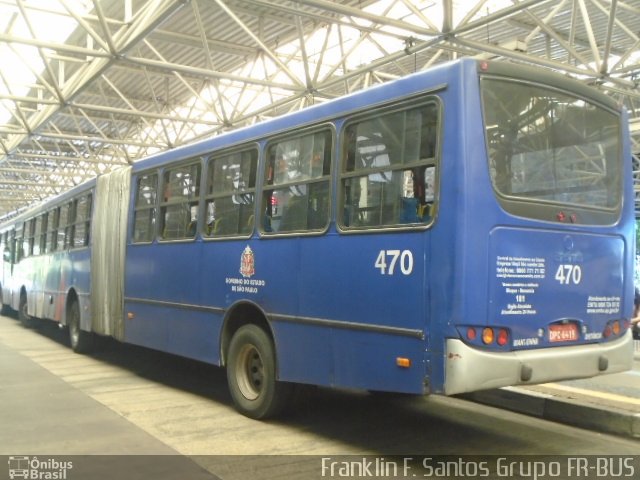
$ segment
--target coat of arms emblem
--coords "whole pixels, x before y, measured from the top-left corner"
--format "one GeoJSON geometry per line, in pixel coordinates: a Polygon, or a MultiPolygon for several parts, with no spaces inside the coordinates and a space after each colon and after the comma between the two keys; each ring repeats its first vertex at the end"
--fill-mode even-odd
{"type": "Polygon", "coordinates": [[[241,256],[240,272],[244,278],[249,278],[255,274],[255,263],[254,254],[250,247],[247,245],[243,252],[241,256]]]}

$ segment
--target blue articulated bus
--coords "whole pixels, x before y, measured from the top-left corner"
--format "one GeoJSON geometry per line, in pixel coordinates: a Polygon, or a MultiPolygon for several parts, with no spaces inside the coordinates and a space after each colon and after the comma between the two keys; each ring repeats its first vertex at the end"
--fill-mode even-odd
{"type": "Polygon", "coordinates": [[[2,304],[17,311],[26,325],[36,316],[68,325],[73,350],[85,352],[96,334],[226,367],[232,397],[239,412],[262,419],[281,410],[297,383],[416,394],[454,394],[504,386],[595,376],[631,368],[632,339],[629,327],[633,300],[634,209],[627,114],[606,95],[560,75],[510,64],[464,59],[192,145],[167,151],[96,179],[0,226],[3,249],[2,304]]]}

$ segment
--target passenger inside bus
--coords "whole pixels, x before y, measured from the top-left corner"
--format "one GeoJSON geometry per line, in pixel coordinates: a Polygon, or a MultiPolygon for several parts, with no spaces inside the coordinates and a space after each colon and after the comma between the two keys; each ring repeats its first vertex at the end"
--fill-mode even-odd
{"type": "Polygon", "coordinates": [[[393,111],[354,122],[346,127],[343,153],[344,173],[342,183],[344,204],[343,223],[346,227],[382,227],[386,226],[429,223],[433,217],[434,211],[438,120],[438,105],[434,102],[402,111],[393,111]]]}
{"type": "Polygon", "coordinates": [[[195,223],[192,227],[192,220],[189,205],[183,202],[180,192],[175,191],[180,188],[180,184],[165,183],[163,201],[168,204],[163,207],[163,239],[176,239],[183,238],[195,235],[195,223]],[[190,236],[190,230],[194,231],[190,236]]]}
{"type": "Polygon", "coordinates": [[[329,214],[329,178],[331,159],[331,134],[327,130],[273,144],[269,150],[269,166],[266,184],[282,187],[265,191],[266,208],[263,227],[266,232],[281,233],[290,232],[317,231],[327,227],[329,214]]]}

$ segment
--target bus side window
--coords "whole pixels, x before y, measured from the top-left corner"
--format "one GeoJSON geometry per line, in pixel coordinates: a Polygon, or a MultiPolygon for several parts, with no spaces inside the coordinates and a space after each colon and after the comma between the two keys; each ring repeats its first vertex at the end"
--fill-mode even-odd
{"type": "Polygon", "coordinates": [[[47,243],[46,252],[52,252],[56,251],[57,247],[58,229],[58,225],[60,213],[60,207],[57,207],[49,212],[49,218],[47,226],[47,243]]]}
{"type": "Polygon", "coordinates": [[[422,226],[430,222],[433,217],[436,185],[436,168],[438,105],[432,102],[419,107],[377,115],[361,121],[348,124],[344,131],[343,164],[341,186],[342,216],[340,220],[341,226],[347,229],[381,228],[410,225],[422,226]]]}
{"type": "Polygon", "coordinates": [[[73,247],[81,247],[89,245],[90,223],[91,218],[92,198],[92,194],[86,194],[77,199],[76,204],[76,213],[74,221],[74,228],[72,244],[73,247]]]}
{"type": "Polygon", "coordinates": [[[6,263],[11,263],[12,261],[9,232],[5,232],[2,236],[3,240],[3,261],[6,263]]]}
{"type": "Polygon", "coordinates": [[[167,240],[191,238],[195,237],[196,230],[194,226],[197,221],[200,190],[200,184],[201,164],[197,163],[178,167],[165,171],[163,178],[163,193],[160,210],[161,230],[161,238],[167,240]]]}
{"type": "Polygon", "coordinates": [[[15,263],[19,263],[24,256],[23,249],[23,225],[16,226],[14,241],[14,259],[15,263]]]}
{"type": "Polygon", "coordinates": [[[157,210],[157,204],[158,174],[154,173],[140,176],[137,180],[136,201],[135,199],[134,214],[133,239],[134,243],[150,242],[154,240],[157,210]]]}
{"type": "Polygon", "coordinates": [[[32,254],[35,256],[39,255],[45,251],[42,248],[42,244],[41,240],[43,225],[46,229],[46,223],[42,223],[47,221],[45,215],[40,215],[34,219],[34,225],[33,236],[31,242],[31,246],[32,254]]]}
{"type": "Polygon", "coordinates": [[[11,259],[12,264],[16,264],[19,260],[18,255],[18,250],[17,237],[18,233],[15,228],[14,230],[13,228],[10,235],[10,239],[11,259]]]}
{"type": "Polygon", "coordinates": [[[254,210],[258,152],[254,147],[246,150],[237,151],[211,157],[208,162],[206,196],[206,225],[204,231],[205,235],[213,238],[248,235],[253,231],[254,223],[254,210]]]}
{"type": "Polygon", "coordinates": [[[330,209],[329,192],[329,182],[331,165],[332,135],[330,131],[324,130],[272,143],[267,148],[267,169],[265,180],[263,203],[263,229],[264,233],[315,232],[323,231],[328,225],[330,209]]]}
{"type": "Polygon", "coordinates": [[[56,250],[60,251],[65,249],[67,245],[67,232],[69,229],[69,222],[71,222],[70,215],[71,203],[67,203],[58,208],[58,226],[57,231],[56,250]]]}
{"type": "Polygon", "coordinates": [[[64,247],[67,249],[73,248],[73,244],[75,232],[75,223],[77,207],[77,200],[73,200],[66,205],[67,215],[67,221],[65,229],[64,247]]]}
{"type": "Polygon", "coordinates": [[[26,221],[24,225],[24,233],[23,231],[24,238],[23,255],[25,258],[33,255],[34,231],[34,227],[35,219],[31,219],[26,221]]]}

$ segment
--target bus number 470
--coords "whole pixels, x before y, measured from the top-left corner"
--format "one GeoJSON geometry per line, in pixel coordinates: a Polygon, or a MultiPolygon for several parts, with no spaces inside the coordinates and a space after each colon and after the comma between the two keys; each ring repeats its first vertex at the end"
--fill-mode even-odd
{"type": "Polygon", "coordinates": [[[561,284],[567,285],[572,284],[578,285],[581,281],[582,273],[581,267],[578,265],[566,264],[560,264],[557,270],[555,275],[555,279],[561,284]]]}
{"type": "Polygon", "coordinates": [[[398,268],[403,275],[410,275],[412,272],[414,264],[413,255],[410,250],[381,250],[378,255],[374,265],[379,269],[382,275],[394,275],[398,268]]]}

